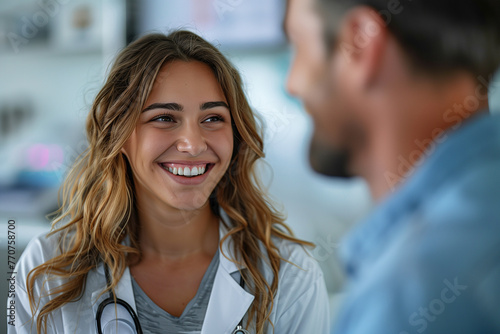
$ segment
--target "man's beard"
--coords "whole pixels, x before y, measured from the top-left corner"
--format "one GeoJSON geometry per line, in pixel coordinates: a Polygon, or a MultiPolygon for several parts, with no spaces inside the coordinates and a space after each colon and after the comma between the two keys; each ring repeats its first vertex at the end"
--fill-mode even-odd
{"type": "Polygon", "coordinates": [[[327,176],[345,178],[351,178],[355,176],[349,171],[350,153],[347,149],[333,149],[330,145],[326,145],[313,137],[310,144],[309,155],[310,166],[317,172],[327,176]]]}

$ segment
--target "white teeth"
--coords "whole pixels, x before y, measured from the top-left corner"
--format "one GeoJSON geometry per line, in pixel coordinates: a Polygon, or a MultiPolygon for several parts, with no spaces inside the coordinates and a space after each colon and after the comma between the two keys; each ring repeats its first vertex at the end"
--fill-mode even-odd
{"type": "Polygon", "coordinates": [[[175,175],[179,175],[187,177],[192,177],[204,174],[206,171],[206,166],[198,167],[194,167],[191,169],[188,167],[168,167],[164,166],[163,168],[175,175]]]}

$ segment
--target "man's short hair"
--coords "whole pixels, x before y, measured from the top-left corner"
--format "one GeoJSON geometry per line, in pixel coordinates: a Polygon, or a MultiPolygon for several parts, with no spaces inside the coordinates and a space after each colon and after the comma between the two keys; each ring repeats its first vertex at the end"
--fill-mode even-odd
{"type": "Polygon", "coordinates": [[[500,4],[499,0],[316,0],[326,25],[325,35],[330,42],[334,38],[339,19],[350,9],[357,6],[367,6],[372,8],[379,14],[386,24],[388,29],[395,37],[405,51],[411,63],[416,69],[427,73],[444,74],[460,70],[465,70],[477,76],[488,78],[492,76],[499,66],[500,62],[500,4]]]}

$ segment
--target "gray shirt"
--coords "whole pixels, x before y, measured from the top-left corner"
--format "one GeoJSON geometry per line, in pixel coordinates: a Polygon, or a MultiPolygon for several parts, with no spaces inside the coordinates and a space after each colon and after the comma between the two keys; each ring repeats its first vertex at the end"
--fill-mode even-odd
{"type": "Polygon", "coordinates": [[[144,334],[156,334],[160,333],[177,334],[199,334],[201,331],[215,277],[219,263],[219,251],[217,251],[205,273],[195,296],[188,304],[180,317],[176,317],[168,313],[153,302],[146,294],[132,277],[132,282],[138,317],[144,334]]]}

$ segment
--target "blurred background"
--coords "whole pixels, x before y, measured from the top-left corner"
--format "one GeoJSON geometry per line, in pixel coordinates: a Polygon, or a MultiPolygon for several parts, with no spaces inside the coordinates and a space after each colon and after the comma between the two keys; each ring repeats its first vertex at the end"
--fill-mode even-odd
{"type": "MultiPolygon", "coordinates": [[[[277,204],[287,213],[289,224],[298,237],[314,242],[317,246],[312,253],[323,269],[331,299],[332,317],[337,307],[343,280],[337,256],[338,243],[344,233],[371,210],[372,204],[365,184],[361,180],[345,181],[322,177],[313,173],[308,166],[307,151],[311,130],[311,122],[299,103],[286,94],[284,85],[291,56],[282,28],[285,2],[280,0],[35,0],[0,1],[0,243],[2,254],[0,261],[0,300],[6,300],[7,258],[7,223],[9,219],[15,220],[16,243],[15,258],[19,257],[26,244],[34,236],[50,229],[50,223],[44,216],[57,208],[57,191],[68,168],[86,146],[84,123],[94,97],[102,85],[110,63],[119,50],[137,37],[149,32],[183,28],[193,30],[220,48],[241,72],[250,102],[255,110],[264,119],[266,158],[261,167],[262,176],[277,204]]],[[[500,106],[500,95],[494,91],[491,106],[500,106]]],[[[5,328],[5,318],[1,317],[0,328],[5,328]]]]}

